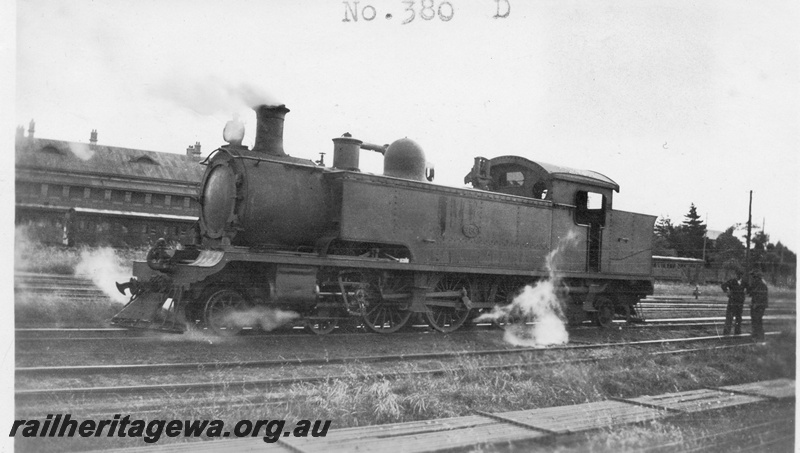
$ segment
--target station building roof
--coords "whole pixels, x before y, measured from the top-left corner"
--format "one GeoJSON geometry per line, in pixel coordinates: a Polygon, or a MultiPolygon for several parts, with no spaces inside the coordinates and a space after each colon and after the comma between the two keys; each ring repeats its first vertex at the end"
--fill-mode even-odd
{"type": "Polygon", "coordinates": [[[186,155],[142,150],[120,147],[41,138],[24,138],[16,142],[15,162],[17,169],[26,169],[50,171],[79,175],[113,176],[129,179],[139,179],[158,180],[195,185],[200,183],[205,168],[194,159],[186,155]]]}

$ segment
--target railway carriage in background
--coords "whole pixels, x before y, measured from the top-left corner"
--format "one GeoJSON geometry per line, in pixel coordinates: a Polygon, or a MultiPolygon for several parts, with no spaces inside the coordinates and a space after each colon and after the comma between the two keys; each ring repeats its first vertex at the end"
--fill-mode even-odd
{"type": "Polygon", "coordinates": [[[653,273],[654,279],[664,281],[682,282],[692,284],[705,283],[706,274],[711,272],[705,269],[705,261],[701,259],[666,256],[653,256],[653,273]]]}
{"type": "Polygon", "coordinates": [[[548,256],[559,247],[557,269],[570,323],[592,320],[605,327],[617,316],[631,317],[638,300],[652,293],[651,247],[654,216],[613,210],[613,195],[620,187],[601,173],[560,167],[515,156],[477,157],[465,180],[472,188],[456,188],[433,184],[433,171],[428,169],[422,148],[410,139],[400,139],[385,147],[365,143],[346,134],[335,139],[332,167],[287,155],[283,148],[284,106],[258,106],[255,144],[252,149],[241,145],[241,134],[209,156],[199,195],[201,243],[170,250],[162,243],[151,250],[145,262],[134,262],[134,278],[119,287],[131,290],[132,300],[113,320],[116,325],[181,330],[198,323],[225,334],[242,328],[242,313],[270,309],[290,310],[299,314],[311,331],[321,334],[331,332],[337,324],[355,319],[372,332],[391,333],[404,326],[413,314],[420,314],[434,328],[445,333],[457,329],[478,312],[510,302],[523,285],[549,277],[548,256]],[[358,159],[363,149],[384,154],[384,174],[361,173],[358,159]]]}

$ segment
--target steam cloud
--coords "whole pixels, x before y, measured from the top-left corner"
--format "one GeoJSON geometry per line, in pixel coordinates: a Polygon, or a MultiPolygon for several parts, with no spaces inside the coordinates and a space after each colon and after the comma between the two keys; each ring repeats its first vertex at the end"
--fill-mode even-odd
{"type": "Polygon", "coordinates": [[[504,336],[504,340],[516,346],[537,347],[566,344],[569,338],[564,319],[563,302],[559,296],[560,279],[557,274],[557,264],[562,250],[575,244],[578,236],[574,231],[570,231],[567,235],[559,241],[558,247],[548,254],[546,261],[549,277],[532,285],[527,285],[520,294],[515,297],[510,305],[502,306],[497,306],[489,313],[484,314],[477,318],[475,322],[490,321],[498,321],[507,323],[504,336]],[[532,320],[532,324],[526,323],[532,320]]]}
{"type": "Polygon", "coordinates": [[[129,280],[132,274],[131,268],[125,265],[112,248],[81,248],[79,257],[75,256],[76,249],[52,248],[43,245],[36,237],[36,225],[20,225],[15,228],[15,261],[14,266],[16,271],[49,274],[53,273],[67,275],[72,274],[90,278],[111,300],[122,303],[126,303],[130,297],[121,295],[117,290],[115,283],[129,280]]]}
{"type": "Polygon", "coordinates": [[[226,313],[223,319],[223,324],[231,324],[240,327],[259,327],[266,331],[271,331],[299,317],[298,313],[291,311],[287,311],[260,306],[244,310],[234,310],[226,313]]]}
{"type": "Polygon", "coordinates": [[[95,152],[89,145],[82,143],[70,143],[70,149],[74,155],[84,161],[86,161],[90,159],[94,156],[95,152]]]}
{"type": "Polygon", "coordinates": [[[114,283],[128,281],[132,275],[132,271],[124,267],[112,248],[101,248],[99,249],[85,249],[81,251],[80,257],[80,261],[75,269],[75,274],[90,278],[95,284],[99,288],[111,299],[117,302],[124,303],[128,302],[130,296],[120,294],[114,283]]]}

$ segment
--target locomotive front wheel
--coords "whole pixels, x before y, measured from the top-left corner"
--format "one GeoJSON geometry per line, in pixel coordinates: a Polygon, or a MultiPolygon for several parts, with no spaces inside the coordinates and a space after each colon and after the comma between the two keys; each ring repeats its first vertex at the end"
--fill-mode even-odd
{"type": "Polygon", "coordinates": [[[452,306],[444,305],[428,305],[428,311],[426,314],[427,322],[436,330],[446,333],[453,332],[463,325],[470,313],[470,309],[466,307],[462,299],[462,294],[469,285],[464,279],[451,276],[445,276],[440,279],[435,288],[433,294],[429,295],[429,300],[431,299],[443,302],[452,303],[452,306]],[[436,297],[438,294],[445,294],[441,297],[436,297]]]}
{"type": "Polygon", "coordinates": [[[333,315],[332,310],[325,308],[315,310],[311,319],[305,319],[304,326],[306,330],[317,335],[324,335],[332,332],[338,326],[338,319],[330,317],[333,315]]]}
{"type": "Polygon", "coordinates": [[[204,311],[204,319],[206,327],[216,334],[223,336],[232,336],[238,334],[244,327],[249,325],[248,321],[242,313],[250,306],[242,295],[238,291],[230,289],[221,289],[211,294],[207,300],[204,311]]]}
{"type": "Polygon", "coordinates": [[[595,314],[595,323],[602,328],[607,328],[612,326],[615,313],[613,302],[609,299],[605,297],[598,297],[595,303],[597,310],[595,314]]]}
{"type": "Polygon", "coordinates": [[[319,335],[324,335],[330,333],[337,327],[338,321],[337,319],[307,319],[305,322],[305,329],[312,333],[319,335]]]}

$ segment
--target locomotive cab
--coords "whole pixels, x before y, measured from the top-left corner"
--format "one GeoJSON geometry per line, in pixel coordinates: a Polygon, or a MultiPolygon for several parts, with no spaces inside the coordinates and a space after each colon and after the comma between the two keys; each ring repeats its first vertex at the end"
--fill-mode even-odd
{"type": "Polygon", "coordinates": [[[610,209],[613,191],[619,191],[619,187],[612,179],[593,171],[573,169],[540,162],[535,162],[519,156],[501,156],[491,159],[476,157],[472,171],[464,177],[465,184],[471,184],[474,188],[523,197],[545,200],[575,206],[576,193],[581,190],[602,194],[604,207],[610,209]]]}

